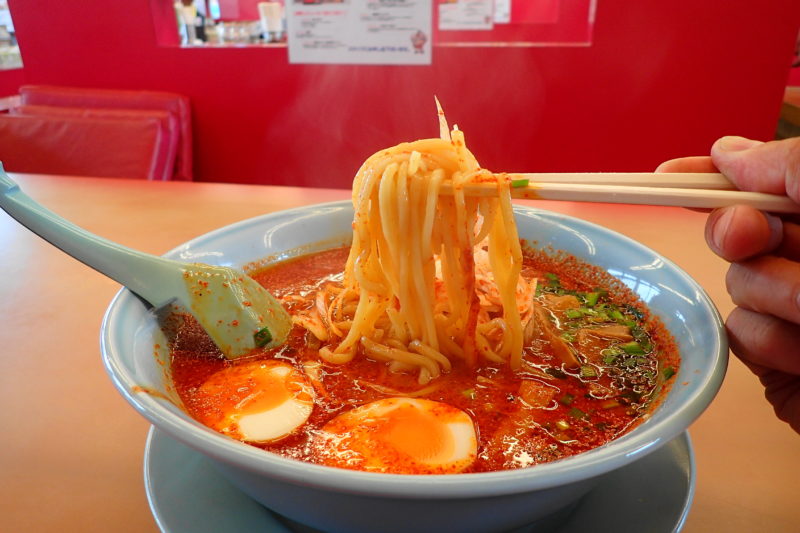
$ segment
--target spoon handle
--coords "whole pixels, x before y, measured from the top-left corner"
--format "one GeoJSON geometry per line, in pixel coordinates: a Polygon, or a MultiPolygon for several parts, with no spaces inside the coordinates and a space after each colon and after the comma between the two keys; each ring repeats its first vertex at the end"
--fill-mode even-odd
{"type": "Polygon", "coordinates": [[[175,292],[168,290],[175,285],[176,262],[149,254],[133,250],[93,234],[66,220],[35,201],[22,191],[17,183],[6,174],[0,162],[0,207],[21,224],[67,254],[134,291],[155,306],[165,303],[175,292]]]}

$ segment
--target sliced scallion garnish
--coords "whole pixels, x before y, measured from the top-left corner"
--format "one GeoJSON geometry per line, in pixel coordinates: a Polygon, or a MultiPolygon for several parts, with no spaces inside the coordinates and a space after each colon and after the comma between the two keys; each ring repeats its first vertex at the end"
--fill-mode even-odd
{"type": "Polygon", "coordinates": [[[572,407],[569,412],[569,415],[575,418],[581,419],[586,417],[586,413],[576,407],[572,407]]]}
{"type": "Polygon", "coordinates": [[[633,355],[640,355],[646,353],[644,349],[640,343],[636,341],[633,341],[625,343],[619,345],[619,348],[623,350],[625,353],[633,355]]]}
{"type": "Polygon", "coordinates": [[[257,347],[262,347],[269,343],[272,339],[272,335],[270,331],[266,326],[254,334],[254,340],[257,347]]]}
{"type": "Polygon", "coordinates": [[[598,290],[595,292],[586,293],[585,298],[587,307],[593,307],[597,304],[601,294],[598,290]]]}

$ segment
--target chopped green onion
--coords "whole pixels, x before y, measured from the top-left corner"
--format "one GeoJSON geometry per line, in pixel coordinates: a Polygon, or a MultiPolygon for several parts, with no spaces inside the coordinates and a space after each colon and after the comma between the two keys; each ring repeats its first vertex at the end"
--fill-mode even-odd
{"type": "Polygon", "coordinates": [[[665,380],[669,380],[672,376],[674,376],[676,372],[674,368],[672,367],[668,367],[663,370],[663,375],[665,380]]]}
{"type": "Polygon", "coordinates": [[[467,399],[474,400],[476,397],[476,392],[474,388],[470,388],[462,391],[462,395],[464,395],[467,399]]]}
{"type": "Polygon", "coordinates": [[[647,334],[642,327],[638,326],[631,328],[631,334],[635,339],[640,341],[647,338],[647,334]]]}
{"type": "Polygon", "coordinates": [[[629,314],[633,315],[636,320],[641,321],[644,319],[644,313],[640,310],[634,306],[628,305],[627,310],[629,314]]]}
{"type": "Polygon", "coordinates": [[[611,409],[617,407],[621,405],[620,402],[614,399],[613,399],[605,401],[600,406],[604,409],[611,409]]]}
{"type": "Polygon", "coordinates": [[[583,378],[597,377],[598,375],[596,370],[593,366],[589,365],[582,365],[580,369],[580,376],[583,378]]]}
{"type": "Polygon", "coordinates": [[[575,418],[581,419],[586,417],[586,413],[576,407],[572,407],[569,412],[569,415],[575,418]]]}
{"type": "Polygon", "coordinates": [[[586,294],[585,297],[586,301],[586,305],[589,307],[593,307],[597,304],[601,294],[598,290],[597,292],[591,292],[586,294]]]}
{"type": "Polygon", "coordinates": [[[514,179],[516,180],[511,180],[510,184],[512,188],[516,188],[527,187],[529,184],[529,179],[514,179]]]}
{"type": "Polygon", "coordinates": [[[625,343],[618,345],[620,349],[622,349],[625,353],[633,355],[641,355],[646,353],[642,346],[639,342],[631,341],[632,342],[625,343]]]}
{"type": "Polygon", "coordinates": [[[625,352],[616,345],[613,345],[609,347],[604,349],[599,352],[603,355],[620,355],[624,353],[625,352]]]}
{"type": "Polygon", "coordinates": [[[569,393],[565,393],[565,395],[561,398],[558,401],[564,405],[568,406],[571,405],[575,398],[575,396],[569,393]]]}
{"type": "Polygon", "coordinates": [[[619,310],[615,309],[609,312],[609,316],[614,320],[618,322],[622,322],[626,320],[624,316],[619,310]]]}
{"type": "Polygon", "coordinates": [[[260,330],[254,334],[254,340],[257,347],[262,347],[268,344],[272,339],[271,333],[267,327],[265,327],[260,330]]]}
{"type": "Polygon", "coordinates": [[[567,309],[565,312],[566,317],[570,319],[575,319],[580,318],[584,315],[583,314],[580,309],[567,309]]]}
{"type": "Polygon", "coordinates": [[[611,346],[611,347],[601,350],[600,353],[603,357],[603,362],[607,365],[611,365],[615,363],[620,355],[626,353],[617,346],[611,346]]]}
{"type": "Polygon", "coordinates": [[[613,353],[608,353],[604,355],[603,356],[603,360],[604,364],[609,365],[610,365],[614,364],[617,359],[619,354],[613,353]]]}
{"type": "Polygon", "coordinates": [[[562,339],[568,342],[574,342],[575,340],[575,335],[571,333],[567,332],[565,332],[560,335],[562,339]]]}

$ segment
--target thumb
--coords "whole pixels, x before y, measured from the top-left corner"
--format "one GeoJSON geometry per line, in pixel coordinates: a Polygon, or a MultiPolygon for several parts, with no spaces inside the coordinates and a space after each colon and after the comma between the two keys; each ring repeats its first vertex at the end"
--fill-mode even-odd
{"type": "Polygon", "coordinates": [[[716,167],[734,183],[739,189],[744,190],[787,195],[800,204],[800,138],[791,138],[778,141],[762,142],[734,136],[727,136],[716,141],[711,150],[711,157],[716,167]]]}

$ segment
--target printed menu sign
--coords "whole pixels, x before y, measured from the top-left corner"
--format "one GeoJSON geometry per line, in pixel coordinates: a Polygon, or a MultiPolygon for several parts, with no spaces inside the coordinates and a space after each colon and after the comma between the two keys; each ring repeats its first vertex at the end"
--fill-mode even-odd
{"type": "Polygon", "coordinates": [[[440,30],[492,30],[494,21],[493,16],[494,0],[443,0],[439,5],[439,22],[438,26],[440,30]]]}
{"type": "Polygon", "coordinates": [[[494,15],[494,22],[498,24],[506,24],[511,22],[511,0],[495,0],[494,15]]]}
{"type": "Polygon", "coordinates": [[[431,0],[286,0],[289,63],[348,64],[381,64],[396,65],[431,64],[431,0]]]}

